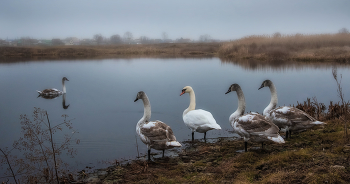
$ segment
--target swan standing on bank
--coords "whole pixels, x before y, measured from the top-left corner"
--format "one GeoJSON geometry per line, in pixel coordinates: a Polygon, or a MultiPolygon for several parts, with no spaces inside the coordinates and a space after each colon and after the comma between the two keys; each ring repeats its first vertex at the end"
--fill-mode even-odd
{"type": "Polygon", "coordinates": [[[263,88],[264,87],[268,87],[270,88],[271,96],[271,100],[269,105],[264,109],[263,114],[265,116],[272,120],[280,129],[281,131],[286,132],[286,140],[288,137],[288,133],[290,138],[291,136],[291,132],[294,131],[299,131],[307,129],[312,127],[316,125],[325,124],[322,122],[318,121],[303,111],[299,110],[298,108],[285,106],[276,108],[278,102],[277,93],[275,86],[272,81],[268,80],[265,80],[261,85],[259,89],[259,90],[263,88]]]}
{"type": "Polygon", "coordinates": [[[61,91],[57,89],[53,88],[49,89],[46,89],[42,91],[37,91],[39,94],[39,96],[48,97],[52,97],[50,96],[56,97],[58,96],[66,93],[65,81],[70,81],[65,77],[63,77],[62,80],[63,91],[61,91]]]}
{"type": "Polygon", "coordinates": [[[238,98],[238,107],[236,111],[229,116],[229,121],[235,132],[243,138],[245,142],[245,151],[247,151],[247,141],[250,140],[256,142],[262,142],[262,149],[263,147],[263,142],[267,141],[271,141],[279,143],[285,143],[284,139],[279,135],[279,131],[278,127],[274,124],[269,119],[264,116],[257,113],[250,113],[243,115],[245,110],[246,105],[244,95],[242,90],[238,84],[232,84],[228,90],[225,94],[227,94],[233,91],[236,91],[238,98]]]}
{"type": "Polygon", "coordinates": [[[184,94],[185,93],[189,93],[190,99],[190,104],[188,108],[184,110],[183,115],[183,120],[186,126],[191,129],[192,133],[192,141],[194,141],[194,132],[204,133],[204,139],[206,142],[206,132],[210,130],[215,129],[219,130],[221,129],[220,125],[217,124],[216,121],[210,112],[200,109],[195,110],[196,105],[195,96],[194,90],[189,86],[187,86],[182,89],[182,94],[181,92],[180,96],[184,94]]]}
{"type": "Polygon", "coordinates": [[[176,139],[171,128],[166,124],[158,120],[154,121],[150,121],[151,115],[151,108],[149,100],[146,94],[142,91],[138,92],[137,96],[134,102],[135,102],[139,99],[142,99],[144,106],[144,115],[139,121],[136,126],[136,131],[143,143],[147,145],[148,151],[148,161],[150,161],[150,154],[151,148],[158,150],[163,150],[163,158],[164,156],[164,150],[166,149],[170,149],[176,147],[181,147],[181,145],[176,139]]]}

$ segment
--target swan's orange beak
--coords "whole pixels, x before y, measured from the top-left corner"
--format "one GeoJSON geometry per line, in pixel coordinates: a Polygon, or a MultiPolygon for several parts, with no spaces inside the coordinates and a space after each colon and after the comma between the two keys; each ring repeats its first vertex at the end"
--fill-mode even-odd
{"type": "Polygon", "coordinates": [[[185,89],[183,89],[181,94],[180,95],[180,96],[184,94],[185,93],[185,89]]]}

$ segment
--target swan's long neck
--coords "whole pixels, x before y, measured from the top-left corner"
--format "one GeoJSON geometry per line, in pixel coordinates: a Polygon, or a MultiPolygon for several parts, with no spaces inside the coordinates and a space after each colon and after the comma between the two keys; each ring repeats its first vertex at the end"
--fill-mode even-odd
{"type": "Polygon", "coordinates": [[[240,89],[242,88],[239,88],[235,91],[237,92],[238,102],[238,107],[236,111],[232,114],[231,113],[230,120],[230,121],[244,114],[246,104],[245,102],[245,98],[242,90],[240,89]]]}
{"type": "Polygon", "coordinates": [[[141,122],[145,122],[150,120],[151,116],[151,108],[149,100],[147,96],[145,94],[142,99],[144,106],[144,114],[142,118],[140,119],[139,123],[141,122]]]}
{"type": "Polygon", "coordinates": [[[65,81],[63,80],[62,79],[63,92],[64,93],[66,93],[65,81]]]}
{"type": "Polygon", "coordinates": [[[190,103],[188,108],[184,111],[183,115],[187,114],[189,111],[194,110],[195,110],[196,104],[195,94],[193,90],[189,93],[190,99],[190,103]]]}
{"type": "Polygon", "coordinates": [[[277,106],[278,101],[277,92],[275,87],[273,83],[268,87],[270,88],[271,96],[271,100],[269,105],[264,109],[263,114],[264,115],[265,115],[270,111],[273,109],[275,109],[277,106]]]}

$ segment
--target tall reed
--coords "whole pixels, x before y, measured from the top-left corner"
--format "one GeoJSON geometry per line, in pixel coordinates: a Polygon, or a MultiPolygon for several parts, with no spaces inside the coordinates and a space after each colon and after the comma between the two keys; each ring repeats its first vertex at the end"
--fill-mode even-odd
{"type": "Polygon", "coordinates": [[[264,60],[271,59],[277,59],[284,60],[282,59],[304,60],[304,61],[311,60],[350,60],[350,34],[344,33],[342,34],[323,34],[305,35],[301,34],[287,35],[254,35],[241,38],[224,44],[220,47],[218,52],[220,57],[229,58],[252,58],[264,60]]]}

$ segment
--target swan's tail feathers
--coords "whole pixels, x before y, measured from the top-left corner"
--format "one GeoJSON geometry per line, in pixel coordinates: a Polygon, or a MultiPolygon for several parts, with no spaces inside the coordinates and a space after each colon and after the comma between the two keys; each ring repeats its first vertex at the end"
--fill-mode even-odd
{"type": "Polygon", "coordinates": [[[168,146],[177,147],[181,147],[182,145],[177,141],[173,141],[169,142],[166,142],[167,147],[168,146]]]}
{"type": "Polygon", "coordinates": [[[221,130],[221,126],[219,124],[215,124],[213,125],[212,126],[213,129],[221,130]]]}
{"type": "Polygon", "coordinates": [[[36,91],[40,94],[42,94],[42,91],[38,91],[38,90],[36,91]]]}
{"type": "Polygon", "coordinates": [[[267,137],[268,139],[274,142],[279,143],[285,143],[284,139],[279,135],[276,137],[267,137]]]}
{"type": "Polygon", "coordinates": [[[314,121],[316,122],[312,122],[311,124],[317,125],[326,124],[326,123],[318,121],[314,121]]]}

